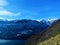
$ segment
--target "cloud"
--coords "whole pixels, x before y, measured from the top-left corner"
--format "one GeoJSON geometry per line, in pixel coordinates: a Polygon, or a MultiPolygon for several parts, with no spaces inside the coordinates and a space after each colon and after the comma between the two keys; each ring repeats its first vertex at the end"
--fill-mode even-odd
{"type": "Polygon", "coordinates": [[[0,20],[5,20],[6,22],[6,20],[10,21],[11,20],[16,20],[14,19],[8,18],[0,17],[0,20]]]}
{"type": "Polygon", "coordinates": [[[0,17],[0,19],[4,19],[6,18],[0,17]]]}
{"type": "Polygon", "coordinates": [[[48,21],[58,20],[56,19],[58,18],[54,18],[52,19],[48,19],[48,21]]]}
{"type": "Polygon", "coordinates": [[[21,12],[14,13],[6,10],[0,10],[0,16],[16,16],[21,15],[21,12]]]}
{"type": "Polygon", "coordinates": [[[10,3],[6,0],[0,0],[0,16],[17,16],[21,14],[20,12],[14,13],[10,11],[5,10],[4,6],[10,5],[8,4],[10,3]]]}
{"type": "Polygon", "coordinates": [[[7,0],[0,0],[0,6],[7,6],[9,3],[7,0]]]}
{"type": "Polygon", "coordinates": [[[15,13],[5,9],[4,7],[7,7],[9,4],[8,0],[0,0],[0,19],[2,19],[7,20],[5,19],[10,20],[14,20],[16,16],[17,17],[21,15],[21,12],[17,12],[15,13]]]}

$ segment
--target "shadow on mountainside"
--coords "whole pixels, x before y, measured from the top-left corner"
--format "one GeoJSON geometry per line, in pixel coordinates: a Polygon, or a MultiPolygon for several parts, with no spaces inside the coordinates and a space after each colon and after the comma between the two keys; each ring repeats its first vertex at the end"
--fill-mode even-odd
{"type": "Polygon", "coordinates": [[[33,36],[29,39],[27,41],[25,45],[37,45],[39,43],[45,41],[43,40],[48,40],[48,39],[57,35],[60,34],[60,19],[58,20],[54,23],[51,25],[53,26],[51,26],[47,29],[33,36]]]}

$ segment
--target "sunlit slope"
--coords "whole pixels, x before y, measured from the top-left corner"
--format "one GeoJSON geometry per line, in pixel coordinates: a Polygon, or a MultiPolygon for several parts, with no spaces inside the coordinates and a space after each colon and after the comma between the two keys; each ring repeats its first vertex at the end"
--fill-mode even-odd
{"type": "Polygon", "coordinates": [[[58,20],[53,24],[51,24],[53,25],[44,31],[36,35],[31,37],[27,42],[25,45],[60,45],[60,20],[58,20]]]}
{"type": "Polygon", "coordinates": [[[55,36],[50,38],[50,39],[44,41],[36,44],[39,45],[60,45],[60,34],[59,34],[55,36]]]}

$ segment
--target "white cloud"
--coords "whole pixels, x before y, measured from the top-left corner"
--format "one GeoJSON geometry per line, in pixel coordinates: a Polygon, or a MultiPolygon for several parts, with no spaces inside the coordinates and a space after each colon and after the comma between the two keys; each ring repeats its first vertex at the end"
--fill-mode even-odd
{"type": "Polygon", "coordinates": [[[0,0],[0,6],[7,6],[9,3],[7,0],[0,0]]]}
{"type": "Polygon", "coordinates": [[[12,20],[14,20],[10,18],[10,19],[8,17],[15,17],[21,15],[21,12],[14,13],[14,12],[9,11],[4,8],[5,7],[9,5],[9,2],[6,0],[0,0],[0,19],[4,19],[7,20],[5,19],[12,20]],[[7,17],[7,18],[5,17],[6,15],[7,17]]]}
{"type": "Polygon", "coordinates": [[[15,13],[5,10],[0,10],[0,16],[16,16],[21,15],[21,12],[15,13]]]}
{"type": "Polygon", "coordinates": [[[14,19],[8,18],[0,17],[0,20],[6,20],[4,21],[9,20],[7,21],[16,20],[14,19]]]}
{"type": "Polygon", "coordinates": [[[48,19],[48,21],[58,20],[56,19],[58,18],[54,18],[52,19],[48,19]]]}
{"type": "Polygon", "coordinates": [[[4,7],[5,6],[6,6],[10,3],[6,0],[0,0],[0,16],[17,16],[21,14],[20,12],[16,13],[14,13],[10,11],[5,10],[4,7]]]}
{"type": "Polygon", "coordinates": [[[0,19],[4,19],[6,18],[0,17],[0,19]]]}
{"type": "Polygon", "coordinates": [[[0,20],[5,20],[6,22],[6,20],[10,21],[11,20],[16,20],[14,19],[8,18],[0,17],[0,20]]]}

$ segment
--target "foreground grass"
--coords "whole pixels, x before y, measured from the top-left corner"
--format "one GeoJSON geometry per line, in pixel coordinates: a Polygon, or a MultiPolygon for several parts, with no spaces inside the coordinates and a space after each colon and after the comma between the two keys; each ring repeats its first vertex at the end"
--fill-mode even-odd
{"type": "Polygon", "coordinates": [[[60,33],[56,33],[55,36],[52,37],[47,40],[44,41],[37,44],[38,45],[60,45],[60,33]],[[57,35],[56,36],[56,34],[57,34],[57,35]]]}

